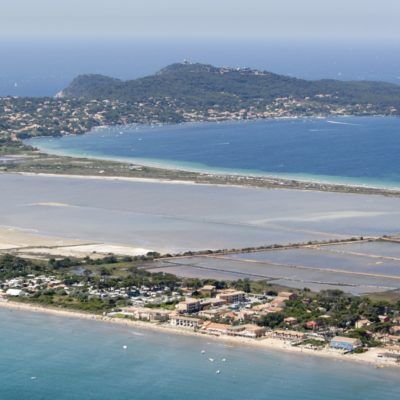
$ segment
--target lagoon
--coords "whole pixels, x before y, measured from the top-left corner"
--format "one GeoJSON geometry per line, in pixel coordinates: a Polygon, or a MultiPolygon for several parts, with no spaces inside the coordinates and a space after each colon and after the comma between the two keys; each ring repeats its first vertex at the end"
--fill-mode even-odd
{"type": "Polygon", "coordinates": [[[355,236],[371,236],[394,235],[399,233],[400,219],[400,199],[395,197],[278,189],[271,189],[134,180],[128,181],[114,179],[49,176],[27,176],[15,174],[0,174],[0,227],[11,227],[35,234],[96,242],[120,244],[171,253],[195,250],[250,247],[278,243],[282,244],[305,242],[311,240],[340,239],[355,236]]]}

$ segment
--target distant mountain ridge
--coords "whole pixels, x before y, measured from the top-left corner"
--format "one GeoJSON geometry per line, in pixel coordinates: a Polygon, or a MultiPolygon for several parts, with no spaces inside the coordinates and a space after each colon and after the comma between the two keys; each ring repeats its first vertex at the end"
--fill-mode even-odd
{"type": "Polygon", "coordinates": [[[207,64],[191,63],[184,62],[170,65],[162,69],[156,74],[137,79],[124,81],[101,75],[81,75],[74,79],[69,86],[61,92],[61,97],[102,100],[117,100],[127,102],[135,102],[146,101],[150,98],[157,100],[173,99],[177,107],[200,109],[217,106],[221,109],[235,110],[241,107],[263,107],[280,98],[309,99],[322,104],[347,105],[361,104],[365,106],[369,104],[382,110],[392,108],[395,113],[400,109],[400,86],[392,83],[368,81],[341,81],[329,79],[316,80],[312,81],[246,68],[216,67],[207,64]]]}
{"type": "Polygon", "coordinates": [[[211,65],[186,63],[171,64],[153,75],[137,79],[125,81],[101,75],[80,75],[72,83],[54,98],[36,98],[10,97],[0,98],[0,138],[8,141],[35,136],[55,136],[67,134],[82,134],[98,126],[140,124],[148,124],[260,119],[269,118],[319,117],[353,115],[357,116],[372,115],[400,116],[400,86],[385,82],[321,80],[310,81],[247,68],[215,67],[211,65]]]}

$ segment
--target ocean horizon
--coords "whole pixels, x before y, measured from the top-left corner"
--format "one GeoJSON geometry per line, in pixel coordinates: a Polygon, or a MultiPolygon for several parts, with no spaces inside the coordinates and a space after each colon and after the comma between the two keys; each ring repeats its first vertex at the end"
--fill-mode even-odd
{"type": "Polygon", "coordinates": [[[312,40],[307,41],[278,39],[269,40],[223,39],[162,39],[104,38],[98,39],[48,38],[0,38],[0,55],[2,62],[0,69],[0,96],[53,96],[64,88],[79,74],[101,74],[122,79],[132,79],[152,74],[169,64],[182,61],[183,59],[220,66],[227,65],[253,68],[306,79],[375,80],[400,84],[399,68],[399,45],[397,40],[360,41],[356,40],[349,41],[335,40],[330,41],[312,40]]]}

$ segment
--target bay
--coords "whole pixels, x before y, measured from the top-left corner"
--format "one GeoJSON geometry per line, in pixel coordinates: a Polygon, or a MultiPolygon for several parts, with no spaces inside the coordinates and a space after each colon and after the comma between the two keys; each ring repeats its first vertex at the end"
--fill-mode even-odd
{"type": "Polygon", "coordinates": [[[327,119],[302,119],[266,120],[246,122],[200,123],[192,123],[177,125],[150,126],[110,127],[94,130],[92,133],[80,136],[66,136],[59,138],[34,138],[26,142],[48,153],[119,160],[153,166],[208,172],[231,173],[254,175],[262,175],[301,180],[392,188],[400,188],[400,119],[393,117],[339,117],[327,119]]]}

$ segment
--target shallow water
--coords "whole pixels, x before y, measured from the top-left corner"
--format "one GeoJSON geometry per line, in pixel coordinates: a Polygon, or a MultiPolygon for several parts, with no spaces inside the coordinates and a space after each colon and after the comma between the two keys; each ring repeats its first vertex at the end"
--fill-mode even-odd
{"type": "Polygon", "coordinates": [[[400,119],[392,117],[341,117],[343,118],[314,119],[270,120],[239,122],[185,124],[180,125],[160,126],[113,127],[96,130],[89,134],[77,136],[66,136],[59,138],[37,138],[26,142],[51,153],[114,159],[173,168],[234,173],[268,175],[297,179],[386,187],[400,187],[400,165],[398,156],[400,149],[400,119]]]}
{"type": "Polygon", "coordinates": [[[290,190],[274,190],[206,185],[191,185],[149,182],[132,182],[88,179],[0,174],[0,226],[12,226],[45,235],[111,243],[124,244],[166,252],[227,248],[239,248],[278,243],[290,243],[355,236],[382,235],[393,235],[400,230],[400,199],[376,196],[290,190]]]}
{"type": "Polygon", "coordinates": [[[315,253],[315,260],[312,253],[296,257],[296,251],[288,250],[273,252],[268,256],[269,262],[266,257],[266,253],[261,253],[258,262],[253,261],[257,258],[247,254],[232,255],[221,257],[204,257],[200,256],[168,260],[157,261],[152,264],[150,271],[163,271],[184,277],[200,277],[206,279],[234,280],[246,278],[254,280],[268,280],[269,282],[295,288],[307,288],[317,291],[324,289],[337,289],[357,295],[365,293],[369,293],[400,289],[399,271],[394,268],[390,271],[393,275],[380,271],[380,266],[374,264],[372,268],[365,263],[354,266],[352,258],[347,258],[348,263],[342,261],[339,266],[334,264],[329,264],[330,258],[319,257],[315,253]]]}
{"type": "Polygon", "coordinates": [[[370,366],[301,355],[287,354],[243,347],[233,347],[208,339],[186,337],[109,325],[104,323],[0,309],[0,363],[1,399],[14,400],[28,399],[32,400],[117,399],[159,400],[204,399],[249,399],[282,398],[288,400],[338,399],[351,400],[365,399],[384,400],[398,399],[400,395],[399,373],[397,369],[376,369],[370,366]],[[216,360],[212,363],[208,361],[209,356],[216,360]],[[201,354],[202,349],[206,349],[206,355],[201,354]],[[217,369],[221,371],[220,375],[215,374],[217,369]]]}
{"type": "MultiPolygon", "coordinates": [[[[337,252],[340,251],[333,246],[330,249],[323,247],[317,250],[308,248],[304,249],[295,249],[248,253],[242,253],[229,256],[235,259],[252,260],[262,262],[281,263],[285,265],[298,265],[303,267],[341,270],[364,273],[380,274],[390,276],[398,276],[400,279],[400,260],[382,259],[377,258],[366,255],[359,255],[337,252]]],[[[352,249],[352,245],[346,245],[345,249],[350,252],[357,252],[357,248],[352,249]]],[[[382,255],[385,256],[384,249],[381,249],[382,255]]],[[[398,251],[400,251],[400,245],[398,245],[398,251]]]]}

